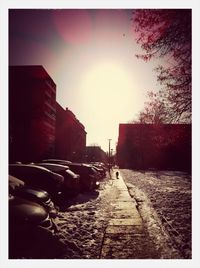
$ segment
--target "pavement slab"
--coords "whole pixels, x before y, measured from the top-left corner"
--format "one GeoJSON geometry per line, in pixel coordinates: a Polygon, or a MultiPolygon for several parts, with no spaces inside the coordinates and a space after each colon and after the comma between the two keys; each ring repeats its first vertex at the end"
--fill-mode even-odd
{"type": "Polygon", "coordinates": [[[140,217],[132,218],[131,217],[129,218],[123,219],[125,218],[119,219],[111,219],[108,224],[110,225],[119,226],[128,226],[126,225],[131,226],[135,227],[133,226],[137,225],[142,225],[142,221],[140,217]]]}
{"type": "Polygon", "coordinates": [[[116,211],[118,209],[124,209],[122,210],[126,209],[124,210],[129,209],[129,210],[131,209],[135,210],[136,208],[136,203],[135,203],[131,200],[134,198],[130,198],[130,201],[126,201],[116,200],[118,201],[113,204],[113,205],[116,211]]]}
{"type": "Polygon", "coordinates": [[[143,226],[139,225],[135,225],[133,229],[133,226],[116,225],[110,226],[109,224],[106,229],[106,234],[110,235],[112,234],[114,236],[120,237],[121,233],[122,234],[128,233],[126,234],[133,234],[131,233],[138,235],[144,234],[144,231],[143,226]]]}
{"type": "Polygon", "coordinates": [[[111,217],[115,219],[130,219],[128,218],[135,219],[133,218],[137,219],[138,217],[137,213],[133,210],[130,211],[130,209],[119,209],[121,210],[116,210],[112,212],[111,213],[111,217]]]}

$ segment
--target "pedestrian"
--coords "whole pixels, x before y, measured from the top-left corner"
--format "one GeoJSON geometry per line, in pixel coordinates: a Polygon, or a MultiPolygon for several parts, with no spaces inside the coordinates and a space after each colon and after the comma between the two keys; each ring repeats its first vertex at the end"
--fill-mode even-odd
{"type": "Polygon", "coordinates": [[[116,174],[116,178],[119,179],[119,172],[117,170],[116,174]]]}

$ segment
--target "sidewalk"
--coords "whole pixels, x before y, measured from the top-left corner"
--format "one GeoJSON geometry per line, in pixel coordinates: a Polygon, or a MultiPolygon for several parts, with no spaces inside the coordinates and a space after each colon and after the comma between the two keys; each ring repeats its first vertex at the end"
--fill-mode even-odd
{"type": "Polygon", "coordinates": [[[113,210],[111,214],[111,218],[105,230],[102,246],[100,257],[100,259],[159,259],[159,254],[156,250],[147,233],[143,225],[142,219],[140,216],[136,207],[137,205],[134,199],[130,197],[128,190],[124,181],[120,174],[118,180],[115,175],[116,169],[111,173],[112,181],[112,187],[113,191],[118,191],[119,194],[117,199],[112,199],[111,203],[113,210]]]}

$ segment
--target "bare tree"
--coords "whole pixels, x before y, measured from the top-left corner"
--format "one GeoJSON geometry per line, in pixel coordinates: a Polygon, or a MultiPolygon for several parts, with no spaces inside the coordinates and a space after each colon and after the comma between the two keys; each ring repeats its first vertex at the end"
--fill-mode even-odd
{"type": "Polygon", "coordinates": [[[145,115],[151,118],[152,107],[154,107],[154,119],[157,120],[156,114],[160,114],[160,119],[169,122],[191,122],[191,9],[142,9],[133,11],[133,26],[137,43],[141,45],[142,49],[144,50],[144,54],[140,55],[136,55],[136,57],[148,61],[155,57],[159,58],[163,57],[166,61],[165,65],[161,65],[156,68],[157,76],[158,80],[163,87],[161,91],[156,95],[152,106],[152,98],[145,107],[141,118],[145,119],[145,115]]]}

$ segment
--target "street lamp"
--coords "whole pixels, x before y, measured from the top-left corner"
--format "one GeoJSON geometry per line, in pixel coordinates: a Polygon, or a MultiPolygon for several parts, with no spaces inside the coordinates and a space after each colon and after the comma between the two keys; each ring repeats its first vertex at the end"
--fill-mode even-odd
{"type": "Polygon", "coordinates": [[[109,147],[108,160],[109,170],[110,172],[110,150],[111,152],[110,148],[110,144],[112,139],[108,139],[109,143],[109,147]]]}
{"type": "Polygon", "coordinates": [[[111,149],[111,153],[110,158],[111,168],[113,165],[113,149],[111,149]]]}

